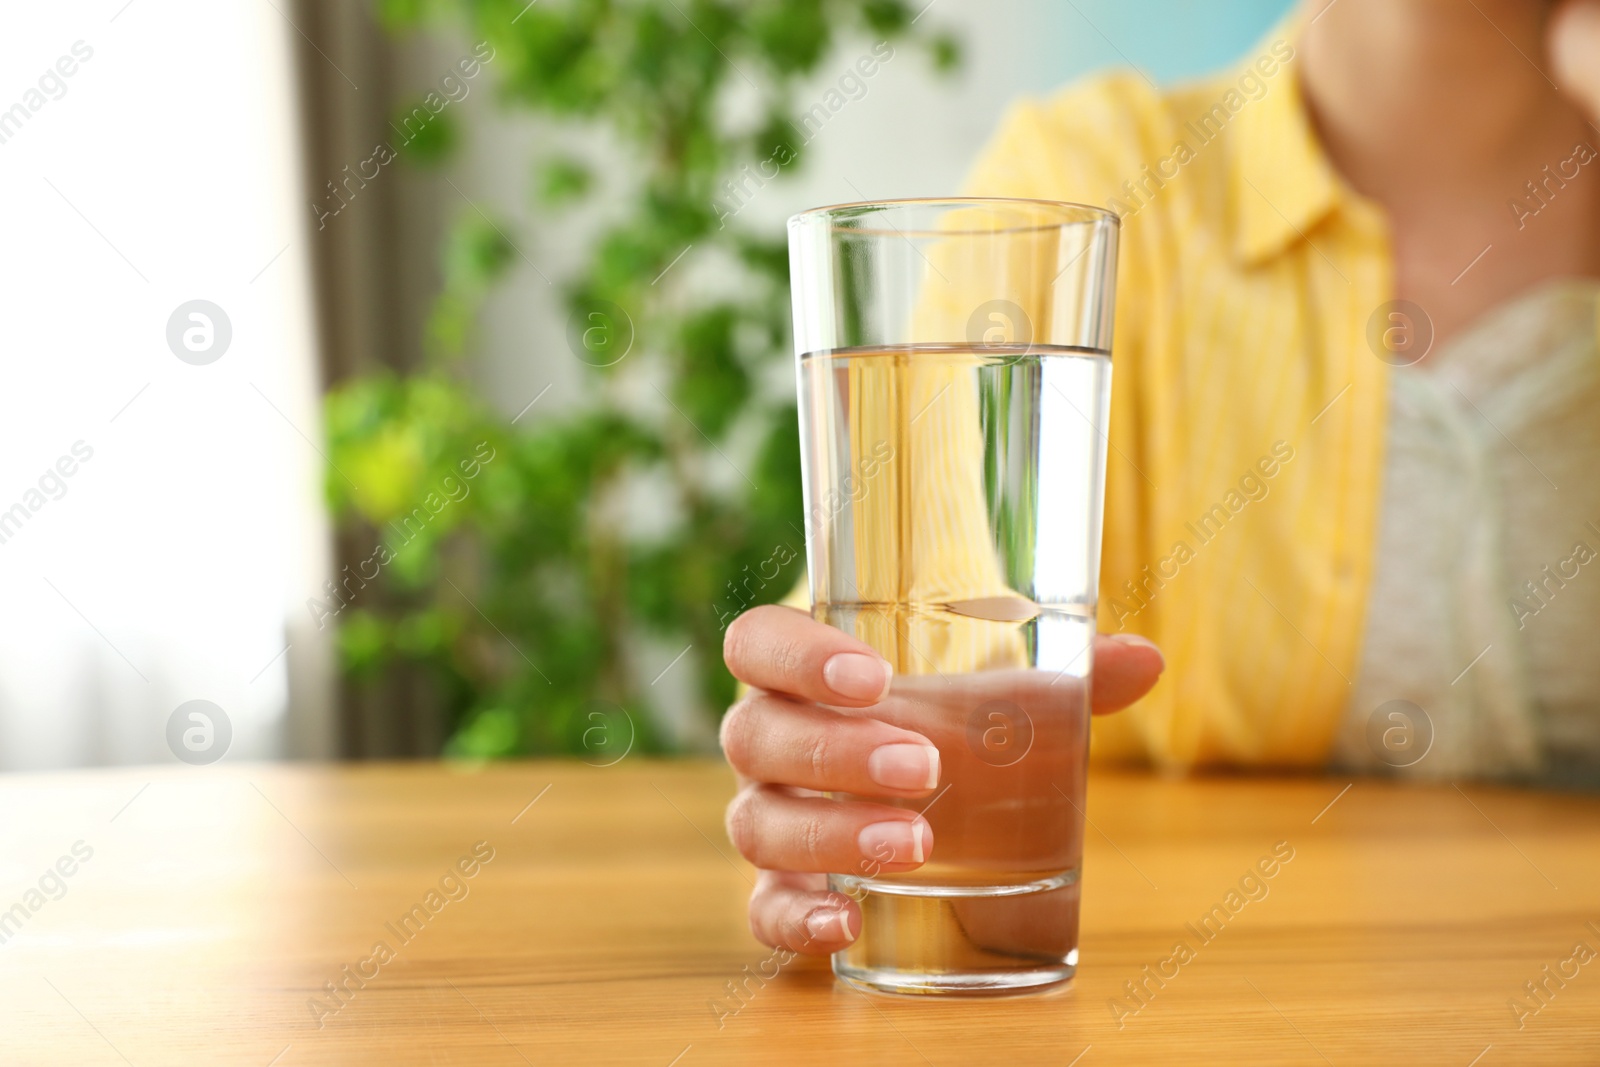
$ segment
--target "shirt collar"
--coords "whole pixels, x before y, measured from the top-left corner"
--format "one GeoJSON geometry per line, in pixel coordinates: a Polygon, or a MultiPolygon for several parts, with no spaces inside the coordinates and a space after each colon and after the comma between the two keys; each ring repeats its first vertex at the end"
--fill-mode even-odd
{"type": "MultiPolygon", "coordinates": [[[[1262,79],[1268,87],[1261,99],[1247,100],[1233,124],[1228,150],[1232,156],[1232,202],[1235,224],[1233,247],[1236,258],[1248,265],[1258,264],[1307,237],[1311,230],[1340,204],[1343,186],[1315,134],[1300,85],[1297,55],[1281,65],[1274,78],[1262,79]]],[[[1300,41],[1300,21],[1294,18],[1278,27],[1234,74],[1235,81],[1249,70],[1259,56],[1270,55],[1270,41],[1300,41]]]]}

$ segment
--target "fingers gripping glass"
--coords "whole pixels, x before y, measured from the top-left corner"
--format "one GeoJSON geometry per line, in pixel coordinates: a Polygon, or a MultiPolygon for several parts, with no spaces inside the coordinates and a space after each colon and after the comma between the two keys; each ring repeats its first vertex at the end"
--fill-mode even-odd
{"type": "Polygon", "coordinates": [[[923,811],[932,828],[933,853],[913,872],[886,875],[872,858],[830,876],[831,887],[861,902],[861,937],[833,958],[836,974],[865,988],[908,993],[989,993],[1035,989],[1066,981],[1076,968],[1090,674],[1099,564],[1117,219],[1098,208],[1035,201],[941,200],[846,205],[803,213],[789,222],[811,596],[814,616],[871,644],[896,670],[890,694],[868,713],[926,736],[941,750],[940,791],[918,801],[861,798],[923,811]]]}

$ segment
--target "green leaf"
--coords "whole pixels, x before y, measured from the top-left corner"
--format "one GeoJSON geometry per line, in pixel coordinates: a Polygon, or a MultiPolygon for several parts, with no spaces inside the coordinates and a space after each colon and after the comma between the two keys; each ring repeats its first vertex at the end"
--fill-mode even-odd
{"type": "Polygon", "coordinates": [[[593,174],[583,162],[569,158],[558,158],[547,163],[539,170],[537,182],[537,198],[547,206],[558,206],[581,198],[589,192],[593,183],[593,174]]]}
{"type": "MultiPolygon", "coordinates": [[[[697,650],[679,667],[708,723],[720,716],[736,685],[715,652],[727,619],[753,604],[785,596],[804,574],[797,424],[793,404],[771,400],[757,384],[786,377],[790,358],[786,235],[765,212],[735,210],[802,165],[797,103],[815,90],[811,78],[859,55],[838,42],[908,38],[942,71],[959,61],[958,42],[901,0],[420,0],[376,0],[385,26],[407,32],[442,18],[452,24],[448,48],[485,41],[483,92],[541,143],[527,185],[538,219],[521,235],[487,205],[460,210],[442,242],[439,289],[426,311],[424,365],[404,373],[366,370],[332,388],[325,404],[326,494],[343,546],[360,546],[360,594],[332,615],[343,674],[372,695],[414,684],[449,720],[448,754],[472,760],[557,752],[591,757],[596,706],[618,707],[632,733],[630,754],[662,750],[639,636],[697,650]],[[536,389],[557,378],[561,388],[529,408],[532,395],[483,397],[466,372],[484,302],[526,252],[546,266],[532,239],[576,207],[596,219],[552,294],[566,315],[583,316],[608,302],[624,310],[627,358],[570,372],[554,365],[579,357],[557,322],[529,332],[527,357],[536,389]],[[707,463],[722,464],[706,437],[745,475],[713,494],[700,482],[707,463]],[[579,157],[593,147],[619,171],[601,175],[579,157]]],[[[436,163],[462,147],[469,112],[424,93],[395,114],[391,141],[416,163],[436,163]]],[[[519,271],[517,285],[545,283],[519,271]]]]}
{"type": "Polygon", "coordinates": [[[422,22],[439,5],[431,0],[378,0],[378,9],[380,20],[391,31],[411,28],[422,22]]]}
{"type": "Polygon", "coordinates": [[[391,122],[391,129],[395,135],[393,141],[405,158],[414,163],[425,165],[437,164],[452,154],[459,140],[459,132],[454,114],[447,110],[448,99],[435,91],[396,112],[391,122]]]}
{"type": "Polygon", "coordinates": [[[448,741],[444,754],[453,758],[476,759],[498,759],[514,755],[518,752],[520,735],[519,718],[513,710],[503,707],[491,707],[477,713],[448,741]]]}
{"type": "Polygon", "coordinates": [[[370,611],[352,609],[342,613],[339,618],[338,645],[341,661],[347,672],[358,677],[371,677],[386,664],[389,639],[388,628],[382,619],[370,611]]]}
{"type": "Polygon", "coordinates": [[[505,228],[475,209],[451,230],[445,250],[445,277],[448,290],[475,292],[484,288],[499,277],[518,254],[505,228]]]}
{"type": "Polygon", "coordinates": [[[824,4],[815,0],[780,0],[774,3],[759,6],[749,18],[749,27],[757,44],[770,64],[779,72],[787,74],[803,73],[815,67],[831,43],[830,20],[824,4]]]}
{"type": "Polygon", "coordinates": [[[742,408],[751,391],[749,374],[738,356],[735,333],[741,318],[734,306],[720,305],[690,315],[683,324],[678,344],[679,370],[671,394],[675,403],[697,430],[714,440],[720,439],[742,408]]]}
{"type": "Polygon", "coordinates": [[[878,35],[884,37],[896,36],[908,27],[912,14],[907,5],[896,0],[867,0],[862,5],[862,13],[869,28],[878,35]]]}

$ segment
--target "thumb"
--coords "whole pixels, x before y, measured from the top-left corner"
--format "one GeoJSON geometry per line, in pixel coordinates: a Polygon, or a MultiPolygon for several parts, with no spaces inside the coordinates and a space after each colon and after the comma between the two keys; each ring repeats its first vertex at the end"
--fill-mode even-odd
{"type": "Polygon", "coordinates": [[[1591,122],[1600,122],[1600,0],[1565,0],[1555,10],[1547,30],[1547,46],[1557,84],[1584,109],[1591,122]]]}

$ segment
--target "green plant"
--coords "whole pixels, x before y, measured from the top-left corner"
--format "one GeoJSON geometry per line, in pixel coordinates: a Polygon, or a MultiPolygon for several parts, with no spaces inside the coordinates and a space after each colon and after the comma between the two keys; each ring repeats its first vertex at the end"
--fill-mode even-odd
{"type": "MultiPolygon", "coordinates": [[[[516,428],[473,396],[458,367],[482,298],[526,245],[477,210],[463,215],[444,251],[445,286],[428,321],[429,366],[407,377],[375,372],[342,383],[327,400],[330,500],[349,542],[376,535],[338,614],[342,664],[357,682],[404,663],[428,679],[453,718],[452,752],[478,756],[584,751],[620,725],[607,709],[627,708],[635,750],[659,749],[649,686],[633,656],[642,633],[687,645],[701,705],[715,716],[735,692],[719,656],[724,621],[754,600],[777,600],[804,575],[797,433],[788,366],[787,256],[783,233],[749,230],[730,209],[725,182],[746,164],[792,173],[806,152],[794,95],[842,34],[866,34],[870,42],[915,37],[942,69],[956,63],[954,43],[918,27],[915,10],[898,0],[386,0],[379,7],[390,27],[406,31],[435,19],[456,20],[495,50],[491,71],[504,104],[569,124],[607,127],[625,147],[629,189],[604,195],[607,221],[582,268],[562,283],[575,355],[590,363],[584,405],[516,428]],[[628,487],[642,480],[667,489],[666,513],[644,529],[626,521],[628,487]],[[676,260],[692,247],[695,263],[712,263],[714,281],[690,284],[691,268],[676,260]],[[756,101],[754,122],[728,119],[730,95],[756,101]]],[[[532,185],[549,211],[601,196],[594,160],[558,150],[544,153],[532,185]]],[[[438,157],[460,139],[443,112],[413,158],[438,157]]]]}

